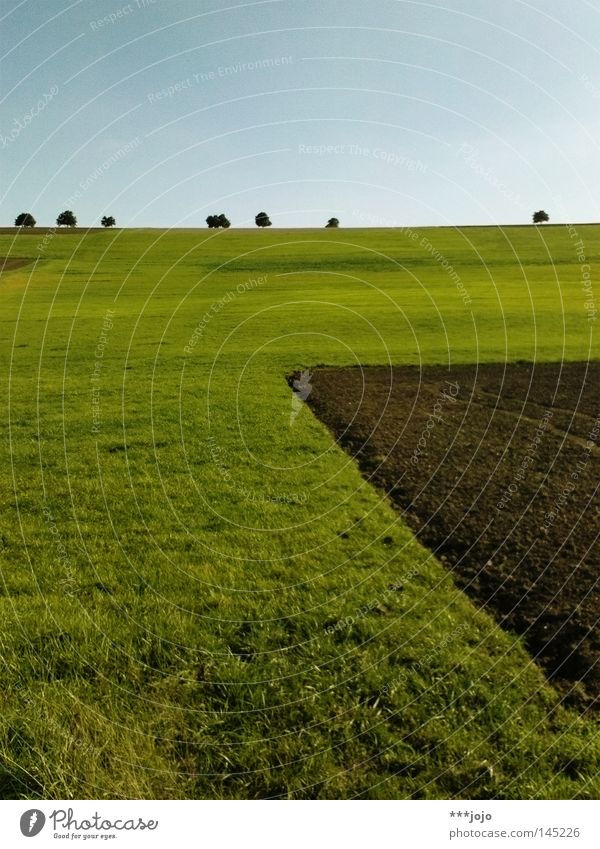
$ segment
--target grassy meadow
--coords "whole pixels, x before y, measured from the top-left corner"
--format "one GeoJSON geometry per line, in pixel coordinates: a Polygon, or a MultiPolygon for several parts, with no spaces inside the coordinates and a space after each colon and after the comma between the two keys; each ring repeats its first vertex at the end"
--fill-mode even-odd
{"type": "Polygon", "coordinates": [[[600,353],[586,307],[579,238],[594,274],[600,269],[600,227],[577,225],[576,237],[565,226],[412,230],[146,230],[0,233],[0,256],[31,258],[32,262],[0,275],[2,398],[0,569],[0,796],[9,798],[597,798],[600,788],[600,734],[590,718],[565,709],[517,638],[505,632],[455,588],[452,577],[413,537],[402,521],[307,409],[294,407],[286,375],[319,364],[340,365],[597,359],[600,353]]]}

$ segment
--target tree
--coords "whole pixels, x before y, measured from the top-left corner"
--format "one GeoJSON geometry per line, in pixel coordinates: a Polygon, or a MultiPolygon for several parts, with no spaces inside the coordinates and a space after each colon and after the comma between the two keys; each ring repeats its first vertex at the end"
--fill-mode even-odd
{"type": "Polygon", "coordinates": [[[65,210],[59,214],[56,220],[57,226],[77,227],[77,220],[74,214],[71,210],[65,210]]]}
{"type": "Polygon", "coordinates": [[[101,219],[101,223],[103,227],[107,228],[114,227],[116,223],[115,218],[112,216],[105,216],[101,219]]]}
{"type": "Polygon", "coordinates": [[[326,228],[335,228],[339,227],[339,219],[335,218],[330,218],[326,224],[326,228]]]}
{"type": "Polygon", "coordinates": [[[230,227],[232,222],[222,213],[218,215],[209,215],[206,220],[207,225],[211,229],[225,228],[226,229],[230,227]]]}
{"type": "Polygon", "coordinates": [[[265,212],[260,212],[256,215],[255,220],[256,226],[261,227],[268,227],[272,226],[272,222],[271,222],[267,213],[265,212]]]}
{"type": "Polygon", "coordinates": [[[36,221],[31,213],[26,213],[24,212],[19,214],[15,220],[15,227],[35,227],[36,221]]]}
{"type": "Polygon", "coordinates": [[[549,220],[549,216],[543,209],[533,213],[532,219],[534,224],[538,224],[550,221],[549,220]]]}

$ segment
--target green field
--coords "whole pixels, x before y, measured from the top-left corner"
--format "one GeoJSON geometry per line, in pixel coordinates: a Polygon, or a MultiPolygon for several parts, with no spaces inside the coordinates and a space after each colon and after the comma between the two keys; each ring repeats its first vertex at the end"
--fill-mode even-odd
{"type": "Polygon", "coordinates": [[[576,237],[566,227],[399,230],[138,231],[1,234],[0,256],[31,258],[35,262],[0,275],[2,389],[0,795],[5,798],[493,798],[596,798],[600,790],[600,735],[590,719],[565,710],[517,638],[500,630],[459,591],[441,565],[415,542],[410,532],[306,407],[295,416],[286,374],[318,364],[336,365],[598,359],[599,353],[576,245],[580,238],[594,275],[600,268],[600,227],[578,225],[576,237]]]}

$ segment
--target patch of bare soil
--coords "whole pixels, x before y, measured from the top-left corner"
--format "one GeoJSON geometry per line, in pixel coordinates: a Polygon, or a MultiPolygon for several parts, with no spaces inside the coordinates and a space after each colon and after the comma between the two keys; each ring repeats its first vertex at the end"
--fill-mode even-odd
{"type": "Polygon", "coordinates": [[[504,627],[522,635],[530,651],[569,702],[585,709],[598,702],[600,680],[599,597],[600,547],[600,363],[576,363],[374,368],[316,368],[308,404],[359,464],[364,475],[386,492],[418,537],[453,571],[457,584],[479,604],[487,608],[504,627]]]}
{"type": "Polygon", "coordinates": [[[11,271],[27,265],[33,262],[34,260],[30,258],[16,257],[0,257],[0,273],[11,271]]]}

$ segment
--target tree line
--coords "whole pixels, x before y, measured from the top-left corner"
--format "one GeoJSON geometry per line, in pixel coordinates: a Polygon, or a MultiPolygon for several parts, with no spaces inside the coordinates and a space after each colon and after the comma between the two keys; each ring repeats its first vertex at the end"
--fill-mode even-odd
{"type": "MultiPolygon", "coordinates": [[[[56,221],[56,226],[77,227],[77,218],[71,210],[65,210],[58,215],[56,221]]],[[[19,214],[15,220],[15,227],[35,227],[37,223],[32,213],[24,212],[19,214]]],[[[112,216],[105,216],[100,220],[103,227],[109,228],[116,225],[116,219],[112,216]]]]}
{"type": "MultiPolygon", "coordinates": [[[[232,224],[225,214],[211,214],[205,219],[209,229],[228,229],[232,224]]],[[[56,220],[56,226],[77,227],[77,218],[71,210],[65,210],[59,214],[56,220]]],[[[36,220],[30,212],[21,212],[15,220],[15,227],[36,227],[36,220]]],[[[263,228],[273,226],[269,216],[266,212],[262,211],[255,216],[256,227],[263,228]]],[[[541,224],[549,221],[549,215],[543,210],[539,210],[533,213],[532,220],[534,224],[541,224]]],[[[117,225],[114,216],[104,216],[101,220],[102,227],[109,228],[117,225]]],[[[324,227],[328,228],[336,228],[340,226],[339,218],[331,217],[324,227]]]]}
{"type": "MultiPolygon", "coordinates": [[[[209,229],[227,229],[232,225],[225,213],[220,214],[211,214],[206,218],[206,222],[209,229]]],[[[57,215],[56,224],[59,228],[63,226],[72,228],[77,226],[77,219],[72,210],[66,210],[57,215]]],[[[33,215],[28,212],[21,212],[15,220],[15,226],[32,228],[36,226],[36,221],[33,215]]],[[[273,226],[269,216],[266,212],[262,211],[255,216],[255,223],[257,227],[261,228],[273,226]]],[[[116,219],[112,216],[104,216],[101,220],[102,227],[108,228],[116,226],[116,219]]],[[[326,228],[339,227],[339,219],[335,218],[330,218],[325,226],[326,228]]]]}

